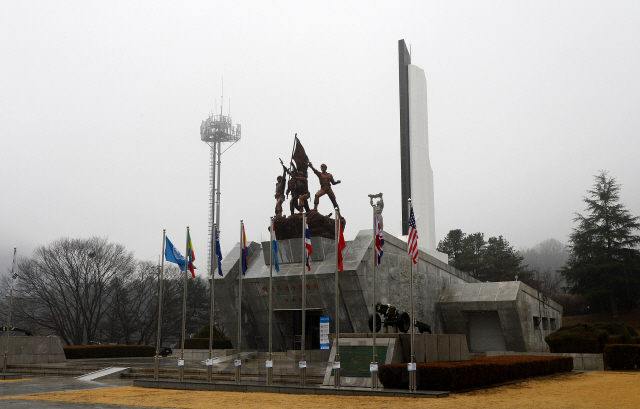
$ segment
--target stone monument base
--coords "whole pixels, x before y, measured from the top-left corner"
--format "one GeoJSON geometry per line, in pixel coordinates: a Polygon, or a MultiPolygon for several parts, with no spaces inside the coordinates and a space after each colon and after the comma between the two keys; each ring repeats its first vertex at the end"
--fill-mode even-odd
{"type": "MultiPolygon", "coordinates": [[[[339,342],[340,348],[341,374],[341,385],[355,387],[371,387],[371,377],[368,369],[373,356],[373,341],[371,332],[364,334],[341,334],[339,342]]],[[[434,362],[469,361],[470,357],[467,345],[466,336],[462,334],[414,334],[414,353],[416,357],[416,362],[434,362]]],[[[411,353],[410,334],[376,334],[376,347],[378,364],[383,365],[395,363],[408,363],[411,359],[411,353]]],[[[336,349],[335,334],[330,334],[332,348],[324,378],[323,385],[329,386],[334,385],[332,364],[335,359],[336,349]]],[[[379,387],[383,386],[379,383],[379,387]]]]}
{"type": "MultiPolygon", "coordinates": [[[[274,216],[274,228],[276,235],[278,241],[302,237],[302,214],[298,213],[291,216],[274,216]]],[[[307,220],[311,237],[323,237],[331,240],[335,239],[335,218],[330,217],[332,214],[325,216],[314,210],[307,212],[307,220]]],[[[342,217],[340,218],[343,230],[344,230],[347,221],[342,217]]]]}

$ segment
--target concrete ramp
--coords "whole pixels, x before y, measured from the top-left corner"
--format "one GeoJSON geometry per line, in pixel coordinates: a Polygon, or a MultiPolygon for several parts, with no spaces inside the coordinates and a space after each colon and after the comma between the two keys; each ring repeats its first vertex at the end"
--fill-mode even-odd
{"type": "Polygon", "coordinates": [[[92,372],[81,376],[73,378],[75,379],[85,381],[93,381],[98,379],[111,378],[115,378],[120,377],[120,374],[131,369],[128,367],[109,367],[104,369],[92,372]]]}
{"type": "MultiPolygon", "coordinates": [[[[215,365],[223,363],[233,362],[236,359],[238,359],[238,354],[234,354],[232,355],[224,356],[220,356],[212,359],[212,364],[215,365]]],[[[259,354],[256,352],[241,352],[240,355],[240,359],[244,360],[254,358],[259,354]]],[[[206,359],[201,363],[206,364],[206,359]]]]}

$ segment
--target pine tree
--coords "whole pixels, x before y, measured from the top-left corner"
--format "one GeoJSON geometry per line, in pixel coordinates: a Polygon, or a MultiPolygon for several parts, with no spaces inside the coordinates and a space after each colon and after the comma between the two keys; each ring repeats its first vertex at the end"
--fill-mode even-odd
{"type": "Polygon", "coordinates": [[[640,236],[634,233],[640,228],[639,217],[634,217],[619,201],[620,186],[614,178],[608,176],[605,170],[595,177],[595,183],[592,190],[588,190],[589,197],[584,197],[584,201],[587,205],[586,215],[576,213],[574,220],[578,224],[570,236],[568,247],[569,251],[569,258],[562,271],[567,281],[571,293],[586,296],[597,308],[609,303],[613,315],[618,316],[618,303],[630,306],[637,300],[640,289],[640,253],[636,248],[640,241],[640,236]]]}

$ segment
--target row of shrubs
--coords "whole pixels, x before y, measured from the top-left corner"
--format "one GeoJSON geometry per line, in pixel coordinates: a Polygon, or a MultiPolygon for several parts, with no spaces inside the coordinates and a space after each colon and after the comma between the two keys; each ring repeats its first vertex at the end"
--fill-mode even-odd
{"type": "MultiPolygon", "coordinates": [[[[209,349],[209,338],[190,338],[185,340],[185,349],[209,349]]],[[[229,338],[223,339],[212,339],[212,349],[233,349],[233,346],[229,338]]]]}
{"type": "Polygon", "coordinates": [[[80,359],[103,358],[138,357],[150,357],[155,356],[156,350],[155,346],[143,345],[78,345],[74,346],[64,346],[63,349],[67,359],[80,359]]]}
{"type": "MultiPolygon", "coordinates": [[[[208,323],[191,338],[185,340],[185,349],[209,349],[209,342],[210,328],[208,323]]],[[[234,349],[229,337],[225,337],[214,325],[213,331],[212,344],[212,349],[234,349]]],[[[179,341],[178,348],[180,348],[181,344],[179,341]]]]}
{"type": "MultiPolygon", "coordinates": [[[[494,357],[474,357],[470,361],[418,363],[416,373],[417,389],[422,390],[456,391],[484,386],[514,380],[563,372],[569,372],[573,370],[573,359],[569,357],[527,356],[498,356],[494,357]]],[[[398,389],[409,389],[409,375],[406,362],[402,364],[392,364],[379,366],[379,379],[385,388],[398,389]]]]}
{"type": "Polygon", "coordinates": [[[633,327],[620,323],[600,324],[576,324],[562,327],[555,332],[548,335],[545,339],[550,348],[550,352],[555,353],[604,353],[605,346],[611,344],[640,344],[640,338],[633,327]]]}
{"type": "Polygon", "coordinates": [[[612,370],[627,370],[640,369],[640,345],[634,344],[616,344],[612,345],[606,345],[604,349],[604,355],[603,355],[605,367],[606,367],[612,370]]]}

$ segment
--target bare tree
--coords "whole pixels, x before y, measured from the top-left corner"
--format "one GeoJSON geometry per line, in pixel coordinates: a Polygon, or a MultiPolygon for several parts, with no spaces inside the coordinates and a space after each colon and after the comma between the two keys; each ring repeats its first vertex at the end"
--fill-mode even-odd
{"type": "Polygon", "coordinates": [[[52,332],[58,335],[68,344],[85,344],[98,338],[100,327],[115,299],[113,292],[116,287],[112,284],[115,279],[132,274],[135,267],[134,256],[121,245],[107,242],[106,238],[93,237],[88,239],[76,239],[62,238],[49,245],[36,248],[32,257],[20,260],[20,277],[15,306],[16,319],[33,328],[52,332]]]}
{"type": "Polygon", "coordinates": [[[520,253],[524,256],[523,263],[527,265],[534,275],[533,279],[534,285],[541,291],[547,294],[552,295],[561,293],[566,283],[559,271],[566,262],[568,258],[568,254],[565,245],[556,239],[551,238],[543,241],[528,249],[521,249],[520,253]]]}
{"type": "Polygon", "coordinates": [[[150,262],[136,262],[136,267],[131,275],[117,276],[112,280],[112,298],[111,307],[108,311],[106,319],[101,326],[102,340],[127,344],[150,344],[154,339],[157,329],[158,277],[158,267],[150,262]]]}

